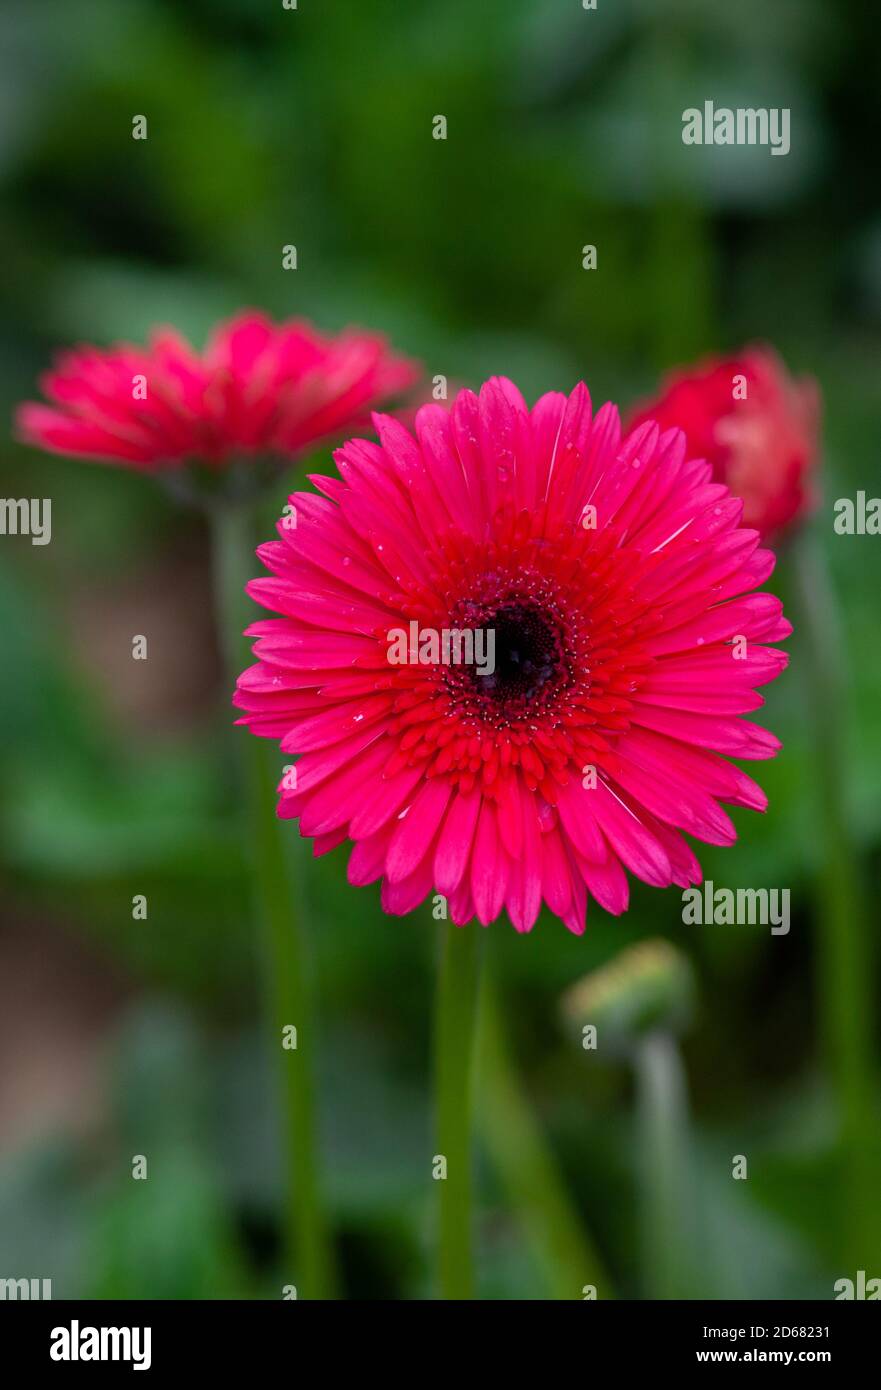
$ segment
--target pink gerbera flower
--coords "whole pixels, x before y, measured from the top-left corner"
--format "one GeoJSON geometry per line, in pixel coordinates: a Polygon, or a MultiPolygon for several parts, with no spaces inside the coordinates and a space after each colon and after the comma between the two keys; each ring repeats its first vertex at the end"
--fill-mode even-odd
{"type": "Polygon", "coordinates": [[[200,355],[172,328],[155,330],[146,349],[119,343],[105,351],[86,345],[62,354],[40,383],[52,405],[26,403],[19,408],[16,427],[22,440],[50,451],[116,463],[149,471],[170,470],[193,460],[217,468],[240,456],[296,454],[329,437],[366,427],[371,408],[412,385],[420,374],[413,363],[392,354],[382,336],[350,329],[335,337],[324,337],[304,319],[275,325],[261,313],[248,311],[217,327],[200,355]]]}
{"type": "Polygon", "coordinates": [[[780,746],[769,732],[739,717],[763,704],[755,689],[780,674],[787,658],[770,644],[791,632],[777,597],[752,591],[773,571],[774,559],[739,522],[742,508],[704,461],[688,459],[684,434],[646,423],[622,440],[618,411],[608,404],[593,417],[587,389],[544,395],[530,411],[512,382],[493,378],[478,395],[462,390],[449,413],[431,404],[418,411],[414,437],[393,418],[375,416],[380,444],[353,439],[335,454],[341,478],[313,477],[322,496],[297,492],[276,540],[257,551],[272,576],[251,582],[250,596],[278,615],[249,627],[258,661],[239,680],[235,701],[252,733],[279,740],[284,754],[300,756],[280,788],[279,816],[296,818],[319,854],[351,839],[349,878],[357,886],[381,878],[384,909],[405,914],[434,890],[447,896],[453,921],[489,923],[505,909],[517,930],[530,930],[543,902],[575,932],[583,931],[588,895],[615,914],[628,906],[627,870],[656,887],[700,882],[700,868],[681,831],[713,844],[732,844],[736,830],[719,802],[765,809],[766,797],[728,758],[771,758],[780,746]],[[491,674],[474,665],[390,663],[392,633],[493,630],[496,662],[491,674]]]}
{"type": "Polygon", "coordinates": [[[678,370],[664,382],[659,397],[641,404],[628,421],[630,429],[650,418],[664,428],[677,426],[685,432],[690,452],[711,462],[715,480],[724,482],[744,503],[743,524],[757,528],[763,537],[777,535],[808,513],[813,503],[820,407],[817,385],[811,378],[792,380],[776,353],[765,347],[751,347],[729,358],[712,358],[694,367],[678,370]]]}

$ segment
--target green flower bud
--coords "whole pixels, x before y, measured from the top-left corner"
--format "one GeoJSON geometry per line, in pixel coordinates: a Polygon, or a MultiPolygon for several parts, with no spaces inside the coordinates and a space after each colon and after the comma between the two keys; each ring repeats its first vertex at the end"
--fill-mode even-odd
{"type": "Polygon", "coordinates": [[[645,1035],[660,1031],[678,1035],[686,1030],[692,1018],[696,993],[695,977],[689,960],[669,942],[660,939],[642,941],[624,950],[606,964],[580,979],[567,990],[561,1001],[561,1011],[567,1024],[588,1039],[586,1031],[592,1024],[596,1031],[594,1046],[617,1053],[625,1053],[645,1035]]]}

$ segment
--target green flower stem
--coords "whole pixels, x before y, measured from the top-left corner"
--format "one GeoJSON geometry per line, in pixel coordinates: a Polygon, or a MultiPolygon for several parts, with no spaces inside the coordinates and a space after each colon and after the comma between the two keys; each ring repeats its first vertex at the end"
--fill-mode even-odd
{"type": "Polygon", "coordinates": [[[648,1034],[637,1042],[634,1060],[637,1085],[637,1113],[643,1169],[643,1226],[645,1297],[661,1300],[683,1298],[684,1263],[682,1253],[688,1242],[687,1195],[688,1145],[687,1088],[678,1045],[671,1033],[661,1031],[648,1034]]]}
{"type": "MultiPolygon", "coordinates": [[[[319,1299],[333,1296],[333,1264],[331,1244],[320,1196],[314,1068],[314,1025],[309,974],[306,964],[303,894],[293,890],[283,829],[275,814],[275,792],[283,772],[274,749],[265,740],[238,730],[257,906],[263,934],[264,982],[270,1044],[277,1067],[282,1119],[284,1174],[283,1246],[285,1282],[295,1283],[300,1297],[319,1299]],[[296,1048],[282,1047],[285,1027],[296,1027],[296,1048]]],[[[254,619],[254,610],[244,591],[246,582],[256,574],[253,513],[247,503],[226,503],[212,512],[216,608],[231,694],[236,677],[253,661],[242,630],[254,619]]]]}
{"type": "Polygon", "coordinates": [[[479,960],[481,947],[480,930],[475,924],[460,929],[444,922],[438,984],[436,1023],[436,1115],[438,1154],[446,1160],[446,1177],[439,1179],[439,1224],[438,1279],[441,1298],[463,1300],[474,1298],[472,1246],[472,1080],[478,1001],[479,960]]]}
{"type": "Polygon", "coordinates": [[[860,862],[851,826],[847,791],[845,734],[849,702],[837,601],[817,536],[808,527],[792,546],[799,607],[795,633],[802,641],[813,741],[816,829],[811,856],[818,873],[816,996],[827,1063],[840,1108],[840,1131],[845,1167],[843,1186],[846,1256],[857,1264],[881,1244],[877,1203],[877,1163],[878,1123],[874,1115],[876,1076],[872,1032],[875,961],[860,862]]]}
{"type": "Polygon", "coordinates": [[[495,988],[487,977],[484,983],[479,1034],[480,1081],[479,1127],[488,1152],[540,1264],[553,1299],[582,1300],[585,1286],[593,1285],[600,1299],[614,1296],[609,1278],[582,1225],[580,1217],[520,1084],[511,1056],[495,988]]]}

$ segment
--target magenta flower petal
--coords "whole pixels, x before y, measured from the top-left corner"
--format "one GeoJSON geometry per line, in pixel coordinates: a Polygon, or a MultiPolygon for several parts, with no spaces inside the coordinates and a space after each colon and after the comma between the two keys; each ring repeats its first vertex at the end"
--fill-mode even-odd
{"type": "Polygon", "coordinates": [[[759,530],[763,536],[776,537],[804,517],[813,505],[820,411],[819,392],[812,379],[792,380],[778,356],[767,347],[751,347],[730,358],[714,358],[671,374],[654,400],[643,402],[629,420],[632,429],[649,420],[685,431],[689,454],[707,459],[716,478],[744,503],[744,524],[759,530]]]}
{"type": "MultiPolygon", "coordinates": [[[[790,633],[778,598],[753,591],[770,574],[774,558],[740,522],[742,508],[704,461],[689,458],[683,433],[646,422],[622,439],[617,410],[606,405],[594,416],[586,388],[546,395],[530,410],[512,383],[494,378],[476,395],[461,391],[448,413],[432,405],[418,410],[413,435],[393,418],[375,416],[379,445],[353,439],[336,453],[340,479],[313,479],[321,494],[294,494],[298,525],[258,551],[270,576],[250,583],[251,596],[276,615],[249,628],[258,662],[241,676],[234,700],[251,732],[278,740],[285,754],[298,754],[296,788],[280,787],[279,813],[316,839],[316,853],[352,841],[348,879],[359,886],[381,879],[384,910],[407,913],[432,892],[445,895],[453,922],[492,922],[504,911],[517,931],[531,930],[543,903],[574,932],[582,932],[590,896],[613,915],[628,908],[628,872],[658,888],[700,882],[700,865],[683,834],[711,844],[732,844],[736,830],[722,804],[765,810],[762,789],[728,759],[771,758],[780,746],[774,736],[742,717],[762,705],[757,689],[778,677],[787,660],[774,644],[790,633]],[[495,669],[440,659],[390,661],[390,642],[411,632],[494,632],[495,669]]],[[[246,374],[263,348],[256,324],[214,347],[246,374]]]]}
{"type": "Polygon", "coordinates": [[[248,310],[215,329],[201,355],[170,328],[155,330],[146,349],[118,344],[104,351],[86,346],[61,354],[53,370],[45,374],[40,385],[51,406],[25,402],[15,416],[20,439],[49,451],[155,471],[175,468],[193,460],[218,468],[232,459],[264,454],[291,455],[305,451],[318,442],[368,427],[370,410],[414,385],[420,375],[414,363],[392,354],[382,336],[349,329],[336,337],[323,337],[306,320],[277,324],[258,312],[248,310]]]}

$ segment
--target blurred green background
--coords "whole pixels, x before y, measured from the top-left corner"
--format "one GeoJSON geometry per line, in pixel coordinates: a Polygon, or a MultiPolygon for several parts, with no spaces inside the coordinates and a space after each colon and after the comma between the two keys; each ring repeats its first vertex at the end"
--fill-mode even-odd
{"type": "MultiPolygon", "coordinates": [[[[851,694],[824,713],[837,730],[864,870],[871,885],[881,849],[881,661],[877,609],[881,564],[878,538],[833,536],[831,500],[878,487],[881,410],[881,200],[875,162],[879,44],[871,6],[810,0],[600,0],[594,12],[574,0],[302,1],[294,13],[275,0],[28,0],[0,16],[2,390],[7,419],[58,345],[141,338],[155,321],[172,322],[200,344],[213,321],[248,304],[336,329],[351,321],[387,332],[397,346],[459,384],[506,372],[530,397],[586,379],[596,400],[634,401],[673,363],[762,338],[820,381],[825,404],[824,504],[816,527],[843,609],[851,694]],[[709,97],[718,105],[791,107],[792,152],[682,146],[681,111],[709,97]],[[296,243],[300,268],[283,271],[281,247],[296,243]],[[135,114],[148,116],[148,141],[130,139],[135,114]],[[584,244],[598,246],[598,270],[582,270],[584,244]],[[447,116],[448,140],[431,139],[434,115],[447,116]]],[[[259,973],[238,812],[230,718],[211,617],[207,538],[200,518],[177,511],[147,478],[15,447],[6,430],[0,450],[4,495],[53,498],[52,545],[0,538],[0,832],[0,1277],[52,1277],[54,1297],[279,1297],[279,1168],[271,1079],[258,1027],[259,973]],[[149,661],[131,661],[132,634],[150,634],[149,661]],[[132,1182],[131,1155],[149,1156],[149,1181],[132,1182]],[[133,894],[148,895],[148,921],[131,919],[133,894]]],[[[649,1293],[639,1236],[641,1136],[631,1069],[583,1051],[559,1020],[562,991],[628,943],[662,935],[685,950],[697,977],[696,1021],[682,1043],[690,1100],[690,1292],[713,1297],[831,1297],[834,1278],[881,1274],[881,1191],[861,1250],[846,1236],[837,1088],[825,1064],[817,941],[820,780],[797,632],[789,671],[769,693],[766,716],[786,749],[757,773],[771,800],[768,816],[737,812],[738,845],[700,855],[716,884],[791,887],[794,919],[788,938],[759,927],[683,927],[679,894],[634,886],[632,911],[616,921],[594,906],[582,940],[547,918],[524,940],[502,921],[489,930],[488,955],[520,1084],[607,1273],[601,1295],[649,1293]],[[732,1181],[732,1155],[749,1156],[749,1181],[732,1181]]],[[[349,890],[342,850],[314,864],[300,856],[320,1005],[320,1088],[326,1183],[347,1297],[418,1298],[429,1294],[434,1202],[430,1094],[432,986],[439,926],[426,911],[404,920],[383,917],[376,889],[349,890]]],[[[506,1177],[504,1114],[479,1150],[479,1289],[485,1297],[539,1298],[560,1292],[506,1177]]],[[[873,897],[856,929],[869,945],[879,920],[873,897]]],[[[786,595],[793,576],[785,554],[773,583],[786,595]]]]}

